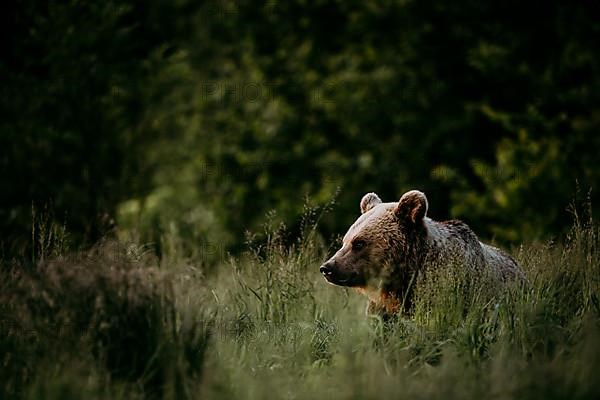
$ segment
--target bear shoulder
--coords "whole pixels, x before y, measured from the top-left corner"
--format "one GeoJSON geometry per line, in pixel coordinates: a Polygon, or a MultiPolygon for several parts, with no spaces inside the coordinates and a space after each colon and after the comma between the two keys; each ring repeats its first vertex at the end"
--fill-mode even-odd
{"type": "Polygon", "coordinates": [[[446,264],[449,262],[462,263],[470,266],[474,269],[480,269],[485,266],[486,261],[484,252],[480,242],[475,234],[465,222],[458,220],[451,220],[439,222],[427,218],[424,220],[427,233],[428,251],[430,253],[429,262],[439,264],[439,263],[446,264]]]}
{"type": "Polygon", "coordinates": [[[460,244],[465,247],[476,249],[480,248],[480,243],[477,237],[467,224],[459,220],[451,220],[439,222],[433,220],[429,218],[425,218],[424,222],[427,232],[428,239],[436,245],[453,247],[453,244],[460,244]]]}

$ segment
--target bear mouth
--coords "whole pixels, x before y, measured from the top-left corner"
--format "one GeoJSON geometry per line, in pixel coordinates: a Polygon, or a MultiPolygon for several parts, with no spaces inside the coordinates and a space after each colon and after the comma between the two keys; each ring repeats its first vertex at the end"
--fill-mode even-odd
{"type": "Polygon", "coordinates": [[[361,280],[358,274],[354,274],[350,276],[340,276],[333,274],[322,274],[327,282],[334,285],[341,286],[351,287],[356,286],[360,286],[360,282],[361,280]]]}

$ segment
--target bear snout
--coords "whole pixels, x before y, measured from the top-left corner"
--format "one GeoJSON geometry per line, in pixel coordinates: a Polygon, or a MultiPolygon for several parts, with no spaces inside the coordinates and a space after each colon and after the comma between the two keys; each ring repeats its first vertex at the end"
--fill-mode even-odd
{"type": "Polygon", "coordinates": [[[334,285],[343,286],[354,286],[358,284],[360,280],[360,276],[356,272],[350,271],[345,270],[336,260],[331,259],[322,264],[319,270],[327,282],[334,285]]]}
{"type": "Polygon", "coordinates": [[[330,276],[333,274],[334,270],[334,262],[332,261],[327,261],[321,266],[319,270],[325,277],[330,276]]]}

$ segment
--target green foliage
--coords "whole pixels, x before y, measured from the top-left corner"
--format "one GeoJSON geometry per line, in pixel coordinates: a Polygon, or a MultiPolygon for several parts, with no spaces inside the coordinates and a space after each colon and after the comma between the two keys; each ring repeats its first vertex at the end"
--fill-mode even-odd
{"type": "Polygon", "coordinates": [[[147,101],[145,85],[162,65],[162,55],[170,40],[177,35],[179,20],[173,25],[166,16],[179,8],[158,0],[149,6],[116,0],[86,2],[38,1],[22,1],[8,5],[1,16],[4,35],[0,68],[3,84],[0,90],[0,133],[2,192],[0,199],[0,225],[4,254],[21,256],[29,252],[27,241],[31,225],[31,207],[38,209],[48,206],[59,225],[68,224],[73,245],[96,242],[111,226],[117,203],[134,195],[144,194],[148,187],[143,176],[149,172],[149,165],[143,162],[143,152],[153,136],[149,129],[140,130],[140,120],[147,101]]]}
{"type": "MultiPolygon", "coordinates": [[[[597,134],[598,61],[591,38],[597,23],[592,12],[582,5],[547,4],[543,12],[531,5],[514,6],[465,1],[448,5],[414,2],[266,2],[237,1],[205,4],[193,18],[198,28],[169,59],[170,65],[159,81],[171,81],[170,91],[148,111],[162,136],[151,156],[161,166],[154,176],[154,191],[150,198],[160,197],[172,218],[159,224],[164,227],[173,222],[183,231],[191,221],[210,237],[239,251],[243,230],[258,230],[264,214],[275,208],[282,220],[293,226],[302,214],[301,200],[307,193],[316,204],[323,204],[336,194],[339,206],[319,226],[325,237],[342,232],[355,216],[359,197],[374,189],[386,200],[396,200],[405,190],[417,187],[428,193],[434,218],[464,217],[484,236],[492,236],[503,242],[541,238],[564,231],[570,217],[566,210],[579,186],[584,193],[599,183],[594,159],[600,148],[597,134]]],[[[155,220],[164,208],[149,206],[140,213],[142,220],[155,220]]]]}
{"type": "MultiPolygon", "coordinates": [[[[227,250],[243,251],[244,230],[258,231],[265,213],[276,208],[282,221],[295,228],[301,216],[304,195],[321,206],[337,195],[338,207],[318,225],[325,238],[340,232],[353,220],[361,194],[376,189],[384,199],[395,200],[407,189],[418,188],[428,193],[434,218],[464,218],[480,233],[503,242],[542,238],[564,232],[570,218],[566,210],[578,188],[583,194],[598,185],[598,93],[597,10],[585,4],[550,2],[541,9],[535,4],[485,3],[467,0],[447,4],[438,2],[338,1],[172,1],[128,2],[114,0],[83,2],[18,2],[2,13],[7,46],[0,63],[4,84],[0,90],[3,193],[0,202],[2,250],[7,256],[30,254],[31,205],[52,208],[56,223],[70,227],[70,246],[93,243],[117,222],[126,234],[154,244],[160,256],[174,245],[191,258],[219,247],[213,263],[227,250]],[[178,236],[177,244],[164,242],[178,236]]],[[[597,204],[597,191],[591,191],[592,204],[597,204]]]]}

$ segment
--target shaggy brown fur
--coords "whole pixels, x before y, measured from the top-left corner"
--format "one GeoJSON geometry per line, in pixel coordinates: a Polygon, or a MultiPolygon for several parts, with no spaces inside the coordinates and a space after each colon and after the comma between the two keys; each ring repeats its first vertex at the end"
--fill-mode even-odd
{"type": "Polygon", "coordinates": [[[436,222],[426,217],[428,205],[425,195],[421,192],[414,190],[404,194],[397,203],[383,203],[375,193],[365,194],[360,203],[361,215],[344,236],[342,248],[321,266],[320,271],[329,283],[355,288],[369,298],[368,313],[393,314],[410,311],[412,304],[412,289],[417,276],[421,275],[420,279],[445,265],[461,265],[475,276],[490,274],[502,282],[522,274],[520,268],[512,257],[498,249],[482,243],[467,225],[460,221],[436,222]]]}

